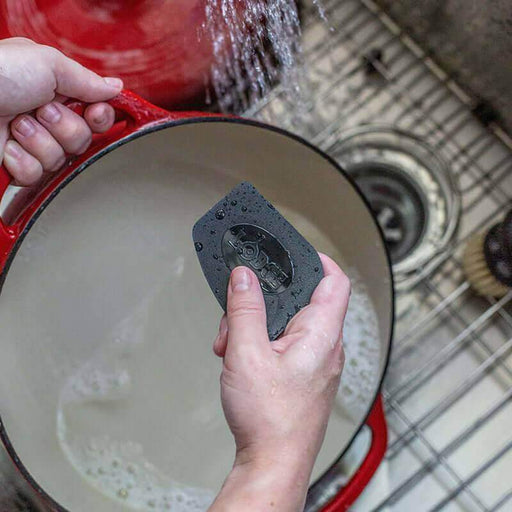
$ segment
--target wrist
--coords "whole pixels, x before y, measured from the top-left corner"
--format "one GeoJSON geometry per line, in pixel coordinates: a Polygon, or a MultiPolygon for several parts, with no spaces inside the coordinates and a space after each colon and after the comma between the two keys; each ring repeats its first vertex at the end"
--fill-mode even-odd
{"type": "Polygon", "coordinates": [[[250,510],[256,512],[276,511],[285,512],[298,512],[303,510],[306,495],[311,471],[311,464],[306,460],[280,452],[274,455],[265,453],[257,457],[248,458],[245,454],[237,455],[234,466],[212,508],[211,512],[217,511],[229,512],[243,510],[250,510]]]}
{"type": "Polygon", "coordinates": [[[298,470],[311,472],[321,444],[315,436],[307,435],[289,436],[284,439],[261,439],[246,446],[237,448],[234,467],[241,466],[247,466],[255,469],[270,470],[277,467],[284,467],[292,471],[298,470]]]}

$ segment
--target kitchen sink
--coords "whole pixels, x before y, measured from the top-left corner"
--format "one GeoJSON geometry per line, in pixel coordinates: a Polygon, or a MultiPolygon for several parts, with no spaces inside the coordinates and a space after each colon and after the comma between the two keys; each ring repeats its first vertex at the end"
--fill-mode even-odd
{"type": "MultiPolygon", "coordinates": [[[[423,140],[448,165],[460,202],[460,219],[449,243],[444,243],[426,264],[420,265],[396,294],[397,316],[392,356],[383,392],[389,431],[389,444],[385,461],[368,489],[353,509],[364,511],[422,512],[427,511],[512,511],[512,332],[512,291],[499,300],[475,295],[466,280],[461,268],[461,254],[469,237],[501,220],[505,212],[512,207],[512,144],[509,136],[484,113],[488,110],[477,97],[469,94],[371,0],[324,1],[326,18],[322,19],[313,5],[306,10],[303,31],[304,58],[303,103],[298,109],[296,98],[279,85],[244,114],[274,124],[301,135],[337,158],[339,145],[348,132],[362,125],[390,127],[423,140]]],[[[326,501],[331,494],[326,488],[326,501]]]]}

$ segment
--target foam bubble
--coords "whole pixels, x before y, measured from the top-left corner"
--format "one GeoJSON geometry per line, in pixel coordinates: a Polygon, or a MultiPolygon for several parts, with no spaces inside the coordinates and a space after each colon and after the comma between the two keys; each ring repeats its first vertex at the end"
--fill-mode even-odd
{"type": "Polygon", "coordinates": [[[89,443],[85,444],[79,440],[70,439],[67,435],[62,415],[59,415],[59,437],[61,445],[73,466],[88,482],[93,488],[112,499],[117,500],[130,509],[163,511],[172,510],[176,512],[205,512],[214,500],[214,493],[209,490],[183,485],[164,474],[146,459],[141,445],[131,442],[120,442],[104,436],[91,439],[89,443]]]}
{"type": "Polygon", "coordinates": [[[105,344],[87,361],[69,377],[60,394],[57,416],[57,434],[60,446],[73,467],[96,491],[130,509],[138,510],[188,512],[205,512],[215,497],[213,490],[186,485],[177,481],[149,461],[142,444],[105,434],[106,427],[103,422],[109,421],[103,412],[106,404],[111,415],[109,426],[114,429],[117,423],[115,410],[125,402],[133,402],[135,389],[132,383],[132,376],[138,368],[137,357],[141,350],[147,350],[144,328],[149,321],[149,313],[153,299],[158,295],[159,289],[149,291],[147,296],[135,310],[116,325],[105,344]]]}
{"type": "Polygon", "coordinates": [[[337,400],[350,416],[356,417],[366,410],[373,396],[379,374],[380,350],[378,322],[374,307],[363,283],[353,269],[346,269],[352,283],[352,292],[344,326],[344,336],[345,364],[338,393],[337,400]]]}

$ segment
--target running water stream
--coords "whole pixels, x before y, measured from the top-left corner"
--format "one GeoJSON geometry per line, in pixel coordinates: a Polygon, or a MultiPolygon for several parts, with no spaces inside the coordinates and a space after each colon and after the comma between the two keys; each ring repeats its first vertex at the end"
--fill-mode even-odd
{"type": "MultiPolygon", "coordinates": [[[[203,27],[203,35],[207,34],[212,40],[214,55],[210,81],[221,111],[242,112],[267,93],[272,86],[279,82],[283,87],[286,95],[300,104],[303,93],[301,83],[303,62],[302,55],[300,19],[296,0],[206,0],[206,22],[203,27]]],[[[313,0],[320,17],[326,21],[326,13],[321,0],[313,0]]]]}

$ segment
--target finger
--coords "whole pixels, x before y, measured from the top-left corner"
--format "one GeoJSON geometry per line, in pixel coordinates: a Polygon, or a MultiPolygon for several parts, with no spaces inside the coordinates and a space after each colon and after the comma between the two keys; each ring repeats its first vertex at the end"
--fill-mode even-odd
{"type": "Polygon", "coordinates": [[[21,43],[35,45],[38,44],[28,38],[17,36],[15,37],[8,38],[2,40],[2,44],[19,44],[21,43]]]}
{"type": "Polygon", "coordinates": [[[96,103],[87,107],[84,113],[84,117],[88,125],[93,133],[103,133],[109,130],[113,126],[115,119],[115,113],[113,107],[106,103],[96,103]]]}
{"type": "Polygon", "coordinates": [[[9,118],[0,118],[0,162],[4,161],[3,160],[3,151],[9,135],[9,118]]]}
{"type": "Polygon", "coordinates": [[[299,333],[308,333],[312,335],[307,338],[312,342],[322,344],[328,341],[327,346],[333,348],[341,338],[343,324],[349,301],[351,288],[349,279],[334,261],[326,255],[320,254],[324,272],[324,277],[318,285],[311,298],[310,304],[296,315],[288,325],[284,336],[299,333]]]}
{"type": "Polygon", "coordinates": [[[221,319],[219,328],[219,332],[214,342],[213,349],[215,354],[219,357],[224,357],[226,350],[228,338],[228,331],[227,318],[224,314],[221,319]]]}
{"type": "Polygon", "coordinates": [[[41,178],[43,171],[41,164],[38,160],[25,150],[22,147],[19,143],[13,140],[8,140],[4,149],[4,158],[3,162],[6,169],[13,177],[17,184],[24,186],[34,185],[41,178]]]}
{"type": "Polygon", "coordinates": [[[55,91],[59,94],[74,98],[91,103],[96,102],[105,101],[114,97],[121,92],[123,85],[122,81],[118,78],[108,77],[104,78],[89,70],[60,52],[54,49],[50,49],[52,57],[52,67],[56,81],[56,87],[55,91]]]}
{"type": "Polygon", "coordinates": [[[61,146],[45,128],[31,116],[23,115],[16,118],[11,124],[11,132],[14,138],[18,141],[20,145],[40,162],[44,171],[52,172],[57,170],[65,163],[65,155],[61,146]]]}
{"type": "Polygon", "coordinates": [[[90,145],[92,138],[92,132],[84,119],[65,106],[57,102],[51,102],[37,110],[36,115],[37,119],[48,131],[62,147],[66,153],[76,155],[82,154],[90,145]]]}
{"type": "Polygon", "coordinates": [[[232,271],[228,288],[227,307],[228,341],[226,351],[226,357],[237,356],[244,352],[251,351],[263,353],[271,352],[269,340],[267,332],[265,303],[259,281],[253,272],[245,267],[237,267],[232,271]]]}
{"type": "Polygon", "coordinates": [[[344,275],[344,273],[337,263],[331,258],[327,255],[323,253],[319,252],[318,254],[322,264],[324,275],[331,275],[333,274],[344,275]]]}
{"type": "Polygon", "coordinates": [[[318,253],[322,264],[324,273],[324,277],[313,293],[309,303],[313,305],[319,304],[323,305],[329,303],[334,299],[337,306],[345,312],[347,307],[351,289],[350,280],[334,260],[322,253],[318,253]]]}
{"type": "Polygon", "coordinates": [[[54,101],[60,103],[65,103],[69,98],[66,96],[58,94],[56,94],[53,100],[54,101]]]}

